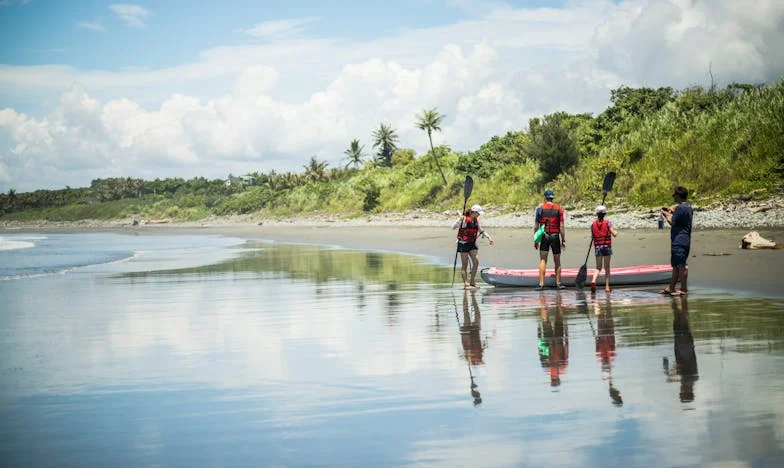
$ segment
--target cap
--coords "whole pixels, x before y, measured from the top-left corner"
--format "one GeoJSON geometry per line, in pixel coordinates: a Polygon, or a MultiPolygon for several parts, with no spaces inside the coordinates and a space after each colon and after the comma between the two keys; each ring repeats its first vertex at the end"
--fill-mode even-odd
{"type": "Polygon", "coordinates": [[[553,199],[554,197],[554,192],[551,190],[549,189],[544,192],[544,197],[548,199],[553,199]]]}
{"type": "Polygon", "coordinates": [[[471,208],[471,211],[479,213],[480,215],[484,213],[484,211],[480,204],[479,206],[477,203],[477,205],[473,205],[471,208]]]}
{"type": "Polygon", "coordinates": [[[600,205],[595,208],[595,213],[606,213],[607,210],[605,206],[604,205],[600,205]]]}

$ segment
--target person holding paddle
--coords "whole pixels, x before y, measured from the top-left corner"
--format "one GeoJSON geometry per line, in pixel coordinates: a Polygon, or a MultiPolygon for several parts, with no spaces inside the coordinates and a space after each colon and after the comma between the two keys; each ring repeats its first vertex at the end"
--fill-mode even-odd
{"type": "Polygon", "coordinates": [[[612,237],[618,235],[618,231],[614,228],[613,223],[605,218],[607,209],[604,205],[598,205],[595,210],[597,218],[591,225],[591,235],[596,257],[596,267],[590,285],[591,292],[596,292],[596,283],[600,272],[604,268],[605,280],[605,291],[610,293],[610,264],[612,253],[612,237]]]}
{"type": "Polygon", "coordinates": [[[541,290],[544,288],[544,281],[548,255],[552,248],[555,271],[556,288],[561,289],[566,288],[561,283],[561,266],[560,257],[562,249],[566,249],[564,218],[564,209],[559,205],[554,203],[554,192],[548,189],[544,193],[545,202],[536,209],[534,228],[534,234],[538,231],[540,226],[544,226],[544,235],[541,239],[541,242],[534,242],[535,249],[539,251],[540,255],[539,270],[539,285],[534,289],[541,290]]]}
{"type": "Polygon", "coordinates": [[[476,286],[475,280],[479,265],[477,240],[479,236],[488,238],[490,245],[494,246],[494,241],[490,235],[479,226],[478,217],[485,212],[480,205],[473,205],[471,208],[466,210],[461,217],[452,225],[452,229],[458,229],[457,240],[457,251],[461,258],[461,274],[464,284],[464,289],[469,289],[476,286]],[[470,279],[467,271],[469,260],[471,264],[470,279]]]}

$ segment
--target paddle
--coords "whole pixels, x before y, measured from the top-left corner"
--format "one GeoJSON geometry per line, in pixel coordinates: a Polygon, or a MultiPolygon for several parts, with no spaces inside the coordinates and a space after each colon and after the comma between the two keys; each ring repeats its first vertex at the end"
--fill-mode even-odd
{"type": "MultiPolygon", "coordinates": [[[[578,288],[583,288],[587,277],[587,263],[593,243],[593,238],[592,236],[583,266],[581,266],[576,278],[575,283],[578,288]]],[[[608,172],[604,178],[602,190],[603,195],[601,205],[604,205],[605,200],[608,193],[612,188],[616,176],[616,172],[608,172]]]]}
{"type": "MultiPolygon", "coordinates": [[[[467,205],[467,201],[471,194],[473,189],[473,181],[472,177],[467,175],[465,179],[464,186],[464,203],[463,208],[461,212],[461,216],[464,216],[465,210],[467,205]]],[[[458,254],[457,247],[456,250],[453,267],[453,271],[452,286],[454,285],[455,276],[456,272],[456,266],[458,254]]]]}

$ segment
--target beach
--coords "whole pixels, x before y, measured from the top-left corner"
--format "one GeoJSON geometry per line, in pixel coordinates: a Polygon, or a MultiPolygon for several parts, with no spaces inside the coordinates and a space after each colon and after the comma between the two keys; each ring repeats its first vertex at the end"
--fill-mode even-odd
{"type": "MultiPolygon", "coordinates": [[[[455,249],[455,232],[450,230],[447,219],[438,227],[433,226],[433,221],[408,216],[408,223],[384,224],[376,222],[319,222],[299,219],[289,223],[260,221],[254,224],[244,220],[222,221],[209,223],[172,223],[131,226],[113,225],[86,226],[77,224],[47,225],[6,230],[13,233],[33,230],[40,232],[118,232],[138,234],[210,234],[280,242],[333,246],[352,249],[406,253],[427,257],[436,264],[453,265],[455,249]]],[[[741,239],[749,231],[737,229],[695,229],[689,262],[691,288],[728,290],[764,296],[781,296],[784,292],[778,277],[784,270],[784,250],[744,250],[740,248],[741,239]]],[[[491,227],[495,224],[491,218],[485,225],[496,242],[492,248],[485,238],[479,241],[481,267],[495,266],[507,268],[537,268],[538,252],[533,248],[532,229],[525,227],[491,227]]],[[[614,239],[613,266],[627,266],[669,263],[669,229],[624,229],[619,222],[620,235],[614,239]]],[[[584,263],[590,240],[588,228],[567,228],[567,248],[561,256],[564,267],[578,267],[584,263]]],[[[775,227],[758,229],[762,236],[780,243],[784,242],[784,229],[775,227]]],[[[593,269],[595,261],[591,253],[588,258],[588,267],[593,269]]]]}

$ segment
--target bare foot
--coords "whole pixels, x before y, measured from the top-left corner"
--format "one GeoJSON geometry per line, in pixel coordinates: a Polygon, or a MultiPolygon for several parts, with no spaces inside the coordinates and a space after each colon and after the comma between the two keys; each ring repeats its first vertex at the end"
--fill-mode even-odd
{"type": "Polygon", "coordinates": [[[680,291],[675,291],[671,293],[671,296],[682,296],[687,294],[687,291],[679,290],[680,291]]]}
{"type": "Polygon", "coordinates": [[[659,294],[668,295],[672,294],[672,293],[669,288],[665,288],[659,292],[659,294]]]}

